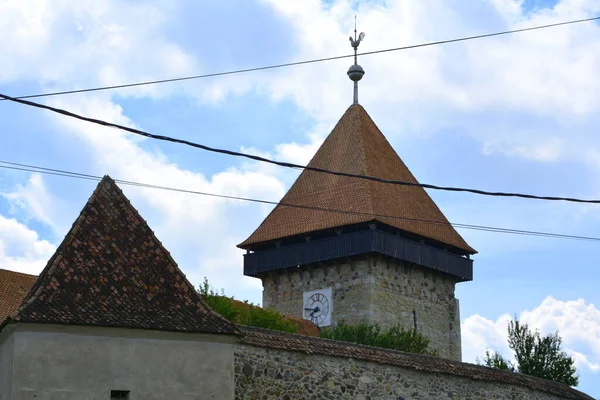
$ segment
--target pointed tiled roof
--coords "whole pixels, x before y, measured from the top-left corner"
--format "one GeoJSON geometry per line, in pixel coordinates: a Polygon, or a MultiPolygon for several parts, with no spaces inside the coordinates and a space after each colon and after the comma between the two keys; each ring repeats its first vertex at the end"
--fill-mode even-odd
{"type": "Polygon", "coordinates": [[[18,272],[0,269],[0,323],[6,319],[11,313],[17,310],[21,303],[24,297],[28,292],[36,280],[38,276],[20,273],[18,272]]]}
{"type": "Polygon", "coordinates": [[[14,321],[61,324],[102,326],[203,333],[237,334],[235,326],[208,307],[141,216],[110,177],[106,176],[99,184],[63,241],[25,298],[19,309],[9,317],[14,321]]]}
{"type": "MultiPolygon", "coordinates": [[[[476,252],[456,231],[423,188],[389,184],[304,170],[280,202],[285,203],[370,214],[364,215],[316,210],[278,205],[248,239],[238,246],[244,248],[261,243],[301,234],[375,220],[408,232],[438,241],[472,254],[476,252]],[[371,214],[392,215],[401,218],[375,217],[371,214]],[[437,221],[440,225],[416,220],[437,221]]],[[[345,113],[310,162],[308,166],[331,170],[377,177],[385,179],[418,183],[415,178],[361,105],[352,105],[345,113]]]]}

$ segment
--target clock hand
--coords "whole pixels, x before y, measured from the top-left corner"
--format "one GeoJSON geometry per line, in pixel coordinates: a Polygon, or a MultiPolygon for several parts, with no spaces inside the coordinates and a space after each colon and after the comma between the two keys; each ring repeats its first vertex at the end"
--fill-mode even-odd
{"type": "Polygon", "coordinates": [[[314,314],[319,312],[320,310],[319,306],[314,308],[304,308],[305,311],[311,311],[310,315],[311,319],[314,315],[314,314]]]}

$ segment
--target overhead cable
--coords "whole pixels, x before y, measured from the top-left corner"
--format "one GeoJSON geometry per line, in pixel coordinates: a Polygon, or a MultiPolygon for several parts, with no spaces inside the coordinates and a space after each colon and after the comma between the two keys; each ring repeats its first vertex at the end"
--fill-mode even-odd
{"type": "MultiPolygon", "coordinates": [[[[450,225],[456,228],[508,234],[565,239],[592,241],[596,241],[600,242],[600,237],[595,237],[554,233],[548,232],[514,229],[480,225],[466,224],[398,216],[386,214],[379,214],[321,207],[317,207],[285,202],[280,202],[236,196],[227,195],[156,185],[120,179],[112,179],[118,184],[144,188],[161,190],[219,198],[231,200],[250,202],[278,206],[305,209],[323,212],[366,216],[374,218],[385,218],[403,220],[438,225],[450,225]]],[[[86,174],[51,168],[37,166],[0,160],[0,168],[5,169],[37,173],[72,178],[96,181],[100,181],[102,177],[94,175],[86,174]]]]}
{"type": "Polygon", "coordinates": [[[1,94],[0,97],[11,101],[50,111],[73,118],[107,127],[115,128],[146,137],[185,145],[211,152],[250,159],[256,161],[277,165],[282,167],[306,170],[322,173],[352,178],[362,179],[381,183],[423,188],[435,190],[458,192],[463,192],[487,196],[520,198],[551,201],[564,201],[568,202],[600,204],[600,199],[584,199],[571,197],[549,196],[542,196],[523,193],[501,192],[494,192],[477,189],[443,186],[428,184],[386,179],[372,176],[349,173],[302,165],[293,163],[278,161],[255,155],[224,149],[215,148],[205,145],[185,140],[162,135],[158,135],[137,129],[97,119],[87,117],[65,110],[1,94]]]}
{"type": "MultiPolygon", "coordinates": [[[[192,80],[245,73],[288,67],[322,62],[354,57],[354,54],[336,56],[286,63],[227,71],[182,77],[140,82],[108,86],[80,89],[44,93],[19,96],[15,97],[21,99],[55,96],[98,91],[111,90],[141,86],[192,80]]],[[[512,34],[529,31],[600,20],[600,17],[593,17],[583,19],[573,20],[531,27],[458,38],[398,47],[376,50],[357,54],[363,56],[433,46],[504,35],[512,34]]]]}

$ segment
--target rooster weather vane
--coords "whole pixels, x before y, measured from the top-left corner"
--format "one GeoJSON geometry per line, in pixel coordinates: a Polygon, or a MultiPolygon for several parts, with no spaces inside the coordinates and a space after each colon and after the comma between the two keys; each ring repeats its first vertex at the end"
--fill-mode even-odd
{"type": "Polygon", "coordinates": [[[356,21],[356,15],[355,20],[354,39],[351,35],[349,39],[351,44],[354,49],[354,64],[349,69],[347,73],[349,77],[354,83],[354,91],[353,104],[358,104],[358,81],[360,81],[365,73],[363,69],[357,62],[357,49],[361,42],[365,38],[365,33],[361,32],[357,38],[356,21]]]}

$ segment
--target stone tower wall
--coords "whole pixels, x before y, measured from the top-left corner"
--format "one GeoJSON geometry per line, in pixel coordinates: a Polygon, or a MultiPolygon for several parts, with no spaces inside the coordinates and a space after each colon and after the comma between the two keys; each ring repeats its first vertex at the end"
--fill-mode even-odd
{"type": "Polygon", "coordinates": [[[402,323],[406,328],[411,327],[422,333],[431,340],[431,346],[439,352],[440,356],[461,361],[461,341],[459,303],[455,296],[455,283],[454,279],[445,274],[429,269],[395,260],[378,257],[373,261],[373,274],[376,278],[372,290],[373,306],[371,320],[379,322],[384,326],[390,325],[395,321],[402,323]]]}
{"type": "Polygon", "coordinates": [[[371,319],[371,311],[372,297],[371,288],[375,280],[373,276],[369,274],[369,258],[341,261],[333,265],[305,266],[294,269],[289,269],[262,277],[263,285],[263,307],[275,309],[287,315],[302,318],[303,304],[303,292],[331,287],[333,298],[332,324],[336,324],[341,318],[350,323],[355,323],[371,319]]]}
{"type": "Polygon", "coordinates": [[[340,261],[332,265],[305,266],[263,276],[263,307],[275,309],[285,314],[302,318],[303,300],[303,292],[331,287],[333,294],[333,306],[332,323],[336,324],[341,318],[350,323],[366,322],[379,323],[385,327],[398,323],[407,328],[415,328],[431,340],[431,347],[439,352],[439,356],[461,361],[460,321],[458,300],[454,296],[455,281],[450,277],[442,273],[377,255],[370,255],[359,259],[340,261]]]}

